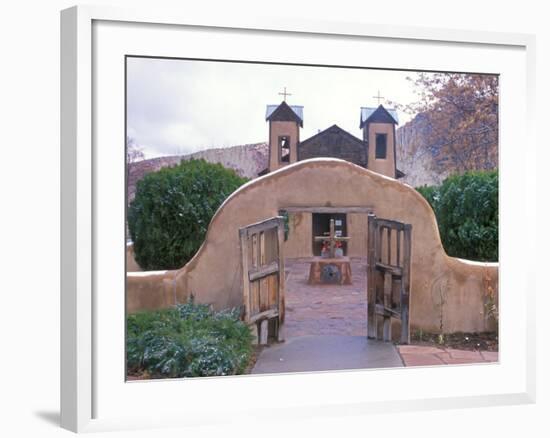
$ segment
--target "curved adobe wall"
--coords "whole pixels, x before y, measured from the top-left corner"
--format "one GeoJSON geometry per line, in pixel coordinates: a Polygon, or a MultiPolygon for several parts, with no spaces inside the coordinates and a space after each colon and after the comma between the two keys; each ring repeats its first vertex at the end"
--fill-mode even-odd
{"type": "MultiPolygon", "coordinates": [[[[411,301],[411,327],[436,332],[442,327],[444,332],[478,332],[493,328],[485,316],[484,298],[489,285],[496,290],[498,277],[498,264],[485,264],[459,260],[446,255],[441,244],[435,216],[428,203],[411,187],[348,162],[334,159],[312,159],[296,163],[248,183],[232,194],[220,208],[212,220],[205,241],[193,259],[175,274],[176,299],[183,303],[192,292],[199,302],[212,303],[217,309],[242,305],[242,293],[238,231],[240,227],[277,215],[279,208],[297,206],[371,206],[377,216],[409,223],[413,226],[411,301]]],[[[128,287],[128,301],[131,302],[132,289],[128,287]]]]}

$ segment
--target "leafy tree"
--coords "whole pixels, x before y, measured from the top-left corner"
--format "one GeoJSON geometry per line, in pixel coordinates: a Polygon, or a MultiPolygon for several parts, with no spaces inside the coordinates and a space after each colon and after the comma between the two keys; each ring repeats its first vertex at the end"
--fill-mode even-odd
{"type": "Polygon", "coordinates": [[[137,161],[143,160],[145,157],[143,150],[135,141],[132,137],[126,136],[126,150],[127,164],[133,163],[137,161]]]}
{"type": "Polygon", "coordinates": [[[127,181],[129,180],[130,170],[130,164],[143,160],[145,157],[143,150],[135,141],[132,137],[128,136],[126,138],[126,173],[127,181]]]}
{"type": "Polygon", "coordinates": [[[423,146],[433,157],[436,170],[449,170],[460,173],[470,170],[490,170],[498,167],[498,76],[494,75],[448,73],[420,73],[414,78],[408,78],[413,84],[419,97],[419,102],[405,106],[392,102],[395,106],[420,118],[423,126],[423,137],[426,142],[423,146]]]}
{"type": "Polygon", "coordinates": [[[183,161],[178,165],[147,174],[137,184],[135,197],[128,208],[128,224],[131,237],[134,243],[136,261],[145,270],[180,268],[192,258],[204,240],[208,226],[215,212],[227,197],[247,180],[219,164],[209,163],[202,159],[183,161]]]}
{"type": "Polygon", "coordinates": [[[452,256],[474,260],[487,261],[498,261],[498,171],[473,171],[460,175],[455,175],[448,178],[439,187],[422,187],[416,188],[431,204],[436,216],[443,245],[447,253],[452,256]]]}

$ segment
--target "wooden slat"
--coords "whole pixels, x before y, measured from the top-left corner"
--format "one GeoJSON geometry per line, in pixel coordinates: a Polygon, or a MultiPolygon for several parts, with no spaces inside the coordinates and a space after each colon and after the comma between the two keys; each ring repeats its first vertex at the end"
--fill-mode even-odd
{"type": "Polygon", "coordinates": [[[379,226],[378,221],[377,219],[376,224],[376,228],[377,230],[376,235],[375,246],[376,262],[382,262],[381,258],[382,256],[382,243],[383,231],[383,227],[379,226]]]}
{"type": "Polygon", "coordinates": [[[368,228],[367,232],[368,236],[368,243],[367,260],[368,264],[367,269],[367,299],[368,313],[367,317],[368,329],[367,334],[370,339],[376,339],[377,335],[377,326],[375,309],[376,299],[376,288],[375,284],[376,280],[375,263],[375,245],[376,225],[376,216],[373,214],[368,214],[368,228]]]}
{"type": "Polygon", "coordinates": [[[269,219],[252,224],[242,228],[240,229],[245,231],[247,234],[248,232],[248,236],[273,228],[277,227],[279,222],[278,222],[281,217],[277,216],[269,219]]]}
{"type": "Polygon", "coordinates": [[[257,281],[259,285],[259,311],[261,312],[265,311],[269,309],[269,294],[267,280],[265,277],[257,281]]]}
{"type": "Polygon", "coordinates": [[[410,323],[409,319],[410,311],[410,295],[411,273],[411,269],[410,269],[412,257],[412,224],[406,224],[404,231],[404,240],[403,244],[404,254],[403,272],[401,290],[401,333],[400,342],[406,344],[410,343],[410,323]]]}
{"type": "Polygon", "coordinates": [[[257,269],[258,267],[258,234],[251,234],[249,233],[250,248],[251,260],[251,269],[257,269]]]}
{"type": "Polygon", "coordinates": [[[263,319],[259,324],[260,324],[259,344],[262,345],[266,345],[268,342],[268,328],[269,324],[267,319],[263,319]]]}
{"type": "Polygon", "coordinates": [[[278,244],[277,240],[278,238],[277,233],[277,229],[273,228],[265,232],[266,244],[266,258],[265,263],[278,262],[278,244]]]}
{"type": "MultiPolygon", "coordinates": [[[[383,301],[385,309],[390,309],[391,307],[392,280],[392,276],[390,272],[385,272],[384,277],[384,296],[383,301]]],[[[387,342],[391,340],[391,316],[384,316],[383,336],[383,340],[387,342]]]]}
{"type": "Polygon", "coordinates": [[[279,268],[279,263],[277,260],[266,265],[253,269],[249,270],[249,276],[248,274],[249,281],[255,281],[273,274],[278,272],[279,268]]]}
{"type": "Polygon", "coordinates": [[[250,286],[250,315],[251,317],[256,314],[260,312],[260,291],[259,284],[258,280],[253,282],[249,282],[250,286]]]}
{"type": "Polygon", "coordinates": [[[284,245],[284,219],[279,216],[277,223],[277,256],[279,265],[278,290],[278,295],[277,299],[278,311],[277,338],[281,343],[285,338],[284,331],[285,309],[285,281],[284,258],[284,253],[283,249],[284,245]]]}
{"type": "Polygon", "coordinates": [[[393,309],[384,307],[384,305],[382,304],[376,304],[375,307],[375,311],[377,315],[384,316],[393,317],[399,319],[401,319],[401,313],[396,311],[393,309]]]}
{"type": "Polygon", "coordinates": [[[251,317],[249,323],[255,323],[263,319],[270,319],[274,318],[278,316],[278,310],[276,309],[269,309],[267,310],[256,314],[251,317]]]}
{"type": "Polygon", "coordinates": [[[265,244],[266,246],[265,237],[265,232],[267,231],[263,231],[259,233],[259,253],[258,258],[259,256],[259,261],[258,266],[264,266],[266,263],[266,251],[265,244]]]}
{"type": "Polygon", "coordinates": [[[250,318],[250,285],[248,275],[249,266],[248,265],[248,241],[247,234],[245,230],[241,229],[239,232],[240,237],[241,257],[242,268],[243,288],[244,319],[245,322],[248,322],[250,318]]]}
{"type": "Polygon", "coordinates": [[[402,277],[400,276],[392,276],[392,309],[399,309],[400,311],[401,301],[401,297],[402,277]]]}
{"type": "Polygon", "coordinates": [[[377,218],[378,226],[383,227],[388,227],[397,230],[402,230],[404,229],[406,224],[393,220],[377,218]]]}
{"type": "Polygon", "coordinates": [[[401,266],[400,252],[401,246],[401,237],[402,231],[398,230],[396,232],[396,264],[397,266],[401,266]]]}
{"type": "Polygon", "coordinates": [[[401,276],[403,271],[401,267],[392,265],[390,265],[383,263],[379,262],[375,264],[376,269],[384,273],[388,272],[396,276],[401,276]]]}
{"type": "Polygon", "coordinates": [[[278,273],[267,277],[268,285],[268,302],[269,308],[278,308],[278,291],[279,287],[278,282],[279,278],[278,273]]]}

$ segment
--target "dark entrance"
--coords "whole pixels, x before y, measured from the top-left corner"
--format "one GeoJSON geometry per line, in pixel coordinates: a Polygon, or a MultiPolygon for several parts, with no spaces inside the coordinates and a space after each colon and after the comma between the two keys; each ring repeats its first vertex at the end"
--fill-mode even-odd
{"type": "MultiPolygon", "coordinates": [[[[347,225],[346,221],[347,215],[344,213],[312,213],[312,234],[313,256],[321,256],[322,242],[315,242],[313,237],[318,236],[329,235],[330,229],[330,220],[335,219],[335,226],[336,234],[340,236],[347,236],[347,225]]],[[[342,247],[345,255],[347,255],[347,242],[343,242],[342,247]]]]}

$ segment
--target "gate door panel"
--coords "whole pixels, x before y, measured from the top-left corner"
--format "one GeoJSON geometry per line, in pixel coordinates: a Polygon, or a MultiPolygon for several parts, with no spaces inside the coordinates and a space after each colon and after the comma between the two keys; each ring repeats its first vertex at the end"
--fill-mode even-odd
{"type": "Polygon", "coordinates": [[[410,340],[409,307],[410,302],[411,252],[412,225],[390,220],[378,218],[373,214],[368,215],[368,337],[388,341],[392,341],[391,326],[392,318],[400,320],[401,324],[400,342],[409,344],[410,340]]]}
{"type": "Polygon", "coordinates": [[[283,249],[284,233],[284,218],[277,216],[239,229],[242,262],[243,282],[243,299],[244,321],[253,327],[253,331],[257,336],[259,343],[266,344],[269,336],[273,337],[280,341],[284,340],[283,330],[284,320],[284,299],[285,281],[283,249]]]}

